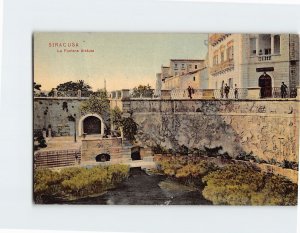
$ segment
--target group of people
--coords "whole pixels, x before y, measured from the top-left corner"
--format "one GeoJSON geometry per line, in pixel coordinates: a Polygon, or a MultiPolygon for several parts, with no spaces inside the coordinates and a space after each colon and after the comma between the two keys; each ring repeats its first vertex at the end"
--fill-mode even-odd
{"type": "MultiPolygon", "coordinates": [[[[221,98],[224,98],[224,93],[227,100],[229,97],[230,90],[230,86],[226,85],[228,84],[226,82],[225,86],[220,89],[221,98]]],[[[287,86],[283,81],[280,89],[282,98],[286,98],[287,96],[287,91],[288,87],[287,86]]],[[[195,91],[194,90],[191,86],[188,86],[187,90],[188,92],[188,96],[191,100],[193,95],[195,91]]],[[[234,98],[237,99],[238,99],[238,89],[237,84],[235,84],[234,89],[234,98]]]]}
{"type": "MultiPolygon", "coordinates": [[[[226,82],[225,86],[220,89],[221,98],[224,98],[224,94],[225,94],[225,98],[227,98],[228,100],[229,96],[230,88],[227,84],[226,82]]],[[[235,99],[238,99],[238,91],[237,84],[235,84],[234,91],[234,95],[235,99]]]]}

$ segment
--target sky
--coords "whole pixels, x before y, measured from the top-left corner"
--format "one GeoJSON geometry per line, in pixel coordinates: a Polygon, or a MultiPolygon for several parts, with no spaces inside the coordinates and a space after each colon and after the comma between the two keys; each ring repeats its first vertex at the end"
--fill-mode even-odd
{"type": "Polygon", "coordinates": [[[41,89],[47,91],[64,82],[82,80],[89,84],[95,90],[100,89],[104,87],[104,78],[106,81],[106,87],[108,91],[124,89],[130,89],[141,84],[144,85],[150,84],[155,89],[156,73],[160,73],[161,65],[169,66],[169,59],[204,59],[207,52],[207,48],[205,41],[207,38],[207,34],[187,33],[82,33],[52,33],[40,32],[34,34],[34,81],[42,85],[41,89]],[[81,49],[94,52],[82,52],[81,49]]]}

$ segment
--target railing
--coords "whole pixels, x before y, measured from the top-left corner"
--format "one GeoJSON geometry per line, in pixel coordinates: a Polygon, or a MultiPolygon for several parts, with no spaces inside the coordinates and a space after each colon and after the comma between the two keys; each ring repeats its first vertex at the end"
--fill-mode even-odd
{"type": "Polygon", "coordinates": [[[81,151],[79,150],[57,150],[53,151],[40,151],[35,153],[34,156],[34,164],[36,168],[49,168],[58,167],[69,166],[73,166],[80,163],[81,159],[81,151]]]}
{"type": "MultiPolygon", "coordinates": [[[[281,87],[271,87],[269,88],[260,88],[260,92],[258,92],[257,97],[258,98],[296,98],[297,96],[297,88],[286,88],[286,92],[282,92],[281,87]]],[[[216,89],[213,91],[215,100],[216,99],[245,99],[252,98],[248,96],[248,92],[249,92],[248,88],[240,88],[234,89],[236,88],[230,88],[228,94],[226,94],[224,89],[216,89]]]]}
{"type": "Polygon", "coordinates": [[[189,93],[187,89],[186,90],[182,89],[174,89],[172,90],[171,91],[171,99],[199,99],[203,98],[203,90],[199,89],[192,89],[191,94],[191,96],[189,96],[189,93]]]}
{"type": "Polygon", "coordinates": [[[210,73],[214,75],[215,74],[216,74],[230,70],[234,68],[234,63],[233,59],[231,59],[226,61],[221,63],[222,64],[214,65],[214,66],[210,68],[210,73]]]}
{"type": "Polygon", "coordinates": [[[239,88],[233,89],[235,88],[230,88],[228,94],[227,92],[226,94],[224,89],[215,89],[214,92],[214,98],[217,99],[246,99],[248,95],[248,89],[246,88],[239,88]]]}
{"type": "Polygon", "coordinates": [[[281,87],[273,87],[272,90],[272,97],[275,98],[296,98],[297,96],[297,88],[286,88],[286,91],[282,90],[281,91],[281,87]]]}
{"type": "Polygon", "coordinates": [[[271,55],[261,55],[257,56],[258,61],[267,61],[271,60],[271,55]]]}

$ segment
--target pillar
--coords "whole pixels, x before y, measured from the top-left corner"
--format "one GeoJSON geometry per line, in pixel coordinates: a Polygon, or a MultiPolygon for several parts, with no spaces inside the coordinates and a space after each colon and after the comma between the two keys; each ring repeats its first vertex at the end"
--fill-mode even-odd
{"type": "Polygon", "coordinates": [[[271,34],[271,53],[273,56],[274,52],[274,36],[275,35],[271,34]]]}
{"type": "Polygon", "coordinates": [[[259,53],[259,48],[260,50],[259,45],[259,35],[257,35],[256,40],[256,54],[258,57],[259,53]]]}
{"type": "Polygon", "coordinates": [[[77,97],[80,98],[81,98],[81,90],[78,90],[77,97]]]}

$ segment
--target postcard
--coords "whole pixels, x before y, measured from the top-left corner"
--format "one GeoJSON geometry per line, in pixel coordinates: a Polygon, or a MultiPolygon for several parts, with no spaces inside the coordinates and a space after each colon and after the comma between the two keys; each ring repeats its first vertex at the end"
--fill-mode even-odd
{"type": "Polygon", "coordinates": [[[33,36],[33,199],[35,204],[141,205],[213,205],[292,206],[297,205],[298,188],[299,114],[299,35],[292,34],[171,33],[36,32],[33,36]]]}

